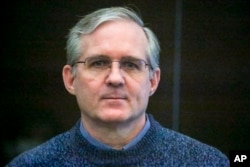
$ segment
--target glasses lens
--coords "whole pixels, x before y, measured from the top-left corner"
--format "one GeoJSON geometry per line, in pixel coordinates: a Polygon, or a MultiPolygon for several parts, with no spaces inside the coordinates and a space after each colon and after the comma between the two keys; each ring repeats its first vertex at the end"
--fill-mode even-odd
{"type": "Polygon", "coordinates": [[[111,63],[111,60],[109,58],[105,57],[91,57],[89,58],[88,58],[85,60],[87,68],[90,69],[105,69],[109,67],[111,63]]]}
{"type": "Polygon", "coordinates": [[[143,71],[143,70],[145,67],[145,62],[143,60],[132,58],[126,58],[122,59],[120,63],[121,63],[121,68],[125,70],[126,71],[138,72],[143,71]]]}

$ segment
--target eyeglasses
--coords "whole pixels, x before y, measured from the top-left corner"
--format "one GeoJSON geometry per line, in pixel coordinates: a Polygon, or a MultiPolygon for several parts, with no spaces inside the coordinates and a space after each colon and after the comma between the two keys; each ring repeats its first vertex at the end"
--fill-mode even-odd
{"type": "Polygon", "coordinates": [[[131,74],[134,73],[143,73],[146,68],[148,65],[151,69],[152,68],[150,64],[148,64],[145,60],[139,59],[132,57],[124,57],[119,60],[115,61],[111,60],[109,57],[105,56],[97,56],[93,57],[89,57],[87,58],[83,61],[78,61],[72,64],[72,67],[77,64],[81,63],[85,64],[85,68],[90,71],[93,72],[102,72],[112,67],[112,62],[118,62],[120,66],[121,69],[127,73],[131,74]]]}

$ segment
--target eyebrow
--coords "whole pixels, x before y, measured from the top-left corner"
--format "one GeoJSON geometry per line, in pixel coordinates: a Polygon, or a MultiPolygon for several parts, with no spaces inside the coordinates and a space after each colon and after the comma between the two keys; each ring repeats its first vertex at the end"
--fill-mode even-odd
{"type": "Polygon", "coordinates": [[[109,58],[109,56],[105,55],[100,55],[102,54],[98,55],[95,55],[87,57],[84,59],[91,58],[109,58]]]}
{"type": "MultiPolygon", "coordinates": [[[[98,54],[94,55],[93,55],[89,57],[87,57],[84,59],[89,58],[106,58],[111,59],[111,57],[107,55],[101,54],[100,55],[98,54]]],[[[119,59],[141,59],[139,58],[134,56],[126,55],[127,56],[123,56],[119,59]]]]}

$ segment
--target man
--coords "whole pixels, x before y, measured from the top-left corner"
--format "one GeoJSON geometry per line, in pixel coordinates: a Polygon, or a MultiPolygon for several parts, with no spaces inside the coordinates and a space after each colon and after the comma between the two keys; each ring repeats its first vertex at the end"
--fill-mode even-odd
{"type": "Polygon", "coordinates": [[[149,98],[156,90],[160,80],[159,57],[159,47],[158,42],[152,31],[144,26],[142,20],[132,11],[126,8],[114,7],[96,11],[82,18],[70,31],[67,46],[67,64],[63,68],[62,74],[65,87],[70,94],[75,95],[81,114],[81,118],[72,129],[55,137],[41,145],[20,155],[10,162],[7,166],[114,166],[176,166],[229,166],[229,162],[226,156],[222,154],[219,150],[183,135],[162,127],[159,123],[155,121],[152,115],[146,113],[146,110],[149,98]]]}

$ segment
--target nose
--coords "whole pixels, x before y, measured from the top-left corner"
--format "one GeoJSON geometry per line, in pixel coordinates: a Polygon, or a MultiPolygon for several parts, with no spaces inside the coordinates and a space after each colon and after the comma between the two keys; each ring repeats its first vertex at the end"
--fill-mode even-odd
{"type": "Polygon", "coordinates": [[[110,86],[115,87],[119,87],[123,85],[124,85],[125,82],[124,77],[124,73],[120,67],[120,63],[115,61],[111,63],[110,71],[108,75],[107,74],[106,83],[110,86]]]}

